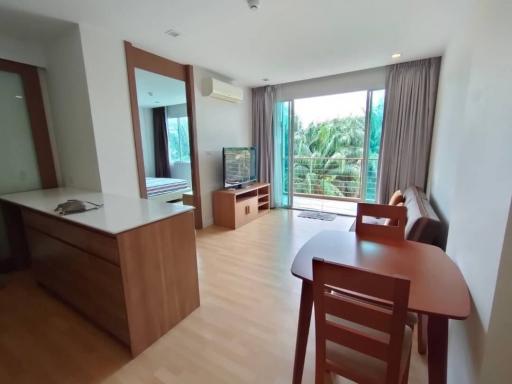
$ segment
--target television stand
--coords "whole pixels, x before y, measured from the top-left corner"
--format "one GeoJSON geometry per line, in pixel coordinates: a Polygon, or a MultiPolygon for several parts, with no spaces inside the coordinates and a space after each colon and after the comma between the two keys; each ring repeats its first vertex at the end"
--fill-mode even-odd
{"type": "Polygon", "coordinates": [[[250,222],[255,219],[269,212],[270,208],[270,183],[254,183],[238,189],[223,189],[213,192],[213,212],[215,225],[235,229],[250,222]]]}

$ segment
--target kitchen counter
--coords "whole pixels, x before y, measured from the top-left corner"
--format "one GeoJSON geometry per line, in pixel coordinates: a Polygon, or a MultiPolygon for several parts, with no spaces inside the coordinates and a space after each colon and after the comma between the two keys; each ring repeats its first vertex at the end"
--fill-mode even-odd
{"type": "Polygon", "coordinates": [[[113,195],[71,188],[56,188],[54,189],[38,190],[4,195],[0,196],[0,200],[47,214],[57,216],[65,220],[107,233],[115,235],[150,223],[174,216],[195,209],[192,207],[179,204],[163,203],[144,199],[113,195]],[[54,211],[57,205],[72,199],[87,201],[97,204],[104,204],[101,208],[85,212],[62,216],[54,211]]]}
{"type": "Polygon", "coordinates": [[[87,318],[129,347],[133,356],[138,355],[200,306],[193,207],[68,188],[57,188],[4,195],[0,197],[0,206],[7,223],[9,245],[16,255],[26,260],[25,267],[31,267],[38,283],[81,313],[87,318]],[[71,199],[81,200],[104,205],[98,209],[62,216],[54,211],[57,205],[71,199]]]}

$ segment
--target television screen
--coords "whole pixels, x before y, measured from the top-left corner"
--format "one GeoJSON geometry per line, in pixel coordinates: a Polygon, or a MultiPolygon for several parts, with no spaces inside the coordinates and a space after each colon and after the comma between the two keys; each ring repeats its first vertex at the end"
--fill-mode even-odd
{"type": "Polygon", "coordinates": [[[226,188],[239,186],[243,184],[257,180],[256,169],[256,151],[255,147],[232,147],[223,149],[224,167],[224,187],[226,188]]]}

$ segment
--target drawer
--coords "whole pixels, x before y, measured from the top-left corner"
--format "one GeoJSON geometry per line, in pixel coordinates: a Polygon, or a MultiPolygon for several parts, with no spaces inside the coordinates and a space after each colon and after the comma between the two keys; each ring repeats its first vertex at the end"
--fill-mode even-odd
{"type": "Polygon", "coordinates": [[[257,218],[258,214],[258,196],[253,196],[255,197],[248,198],[241,201],[236,201],[235,215],[235,219],[236,227],[243,225],[257,218]]]}
{"type": "Polygon", "coordinates": [[[24,222],[27,227],[32,228],[79,248],[86,252],[91,253],[120,266],[117,242],[116,238],[105,234],[88,229],[84,227],[67,222],[62,219],[43,214],[37,213],[31,210],[23,209],[22,213],[24,222]]]}
{"type": "Polygon", "coordinates": [[[102,259],[45,234],[34,229],[27,228],[27,238],[32,258],[32,265],[36,278],[40,283],[94,322],[111,333],[129,346],[129,333],[121,272],[120,267],[107,262],[102,259]]]}

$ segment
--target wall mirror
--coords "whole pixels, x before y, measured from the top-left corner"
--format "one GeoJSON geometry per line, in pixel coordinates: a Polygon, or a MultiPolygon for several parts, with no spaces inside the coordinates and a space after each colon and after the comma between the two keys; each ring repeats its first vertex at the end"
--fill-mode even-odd
{"type": "Polygon", "coordinates": [[[179,203],[193,205],[196,209],[195,214],[196,228],[202,228],[199,182],[197,167],[197,153],[196,149],[192,67],[180,64],[138,49],[125,42],[132,113],[139,179],[139,184],[141,197],[162,202],[179,203]]]}
{"type": "MultiPolygon", "coordinates": [[[[30,65],[0,59],[0,195],[44,188],[52,188],[57,187],[57,179],[44,107],[38,69],[30,65]]],[[[29,264],[29,257],[24,238],[24,231],[20,211],[16,206],[6,203],[0,203],[0,272],[8,272],[12,270],[26,268],[29,264]]]]}

